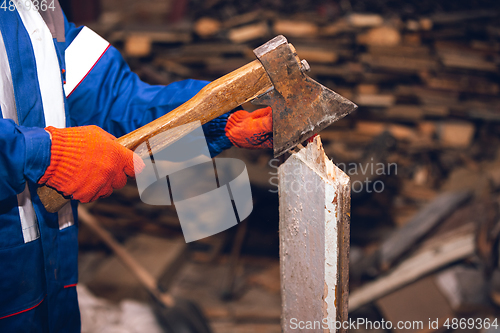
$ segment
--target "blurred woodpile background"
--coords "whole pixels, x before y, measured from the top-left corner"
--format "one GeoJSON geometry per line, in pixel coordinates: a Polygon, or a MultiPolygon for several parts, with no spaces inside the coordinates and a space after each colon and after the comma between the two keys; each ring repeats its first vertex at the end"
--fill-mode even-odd
{"type": "MultiPolygon", "coordinates": [[[[311,67],[310,76],[359,105],[358,111],[320,132],[327,155],[352,178],[351,256],[351,316],[391,320],[421,320],[451,318],[496,317],[500,303],[499,250],[498,246],[500,189],[500,4],[496,1],[417,1],[403,2],[379,0],[298,1],[166,0],[133,1],[101,0],[95,12],[86,13],[70,8],[69,15],[77,21],[96,18],[86,23],[120,50],[132,68],[143,80],[153,84],[166,84],[186,78],[213,80],[255,59],[252,50],[278,34],[285,35],[311,67]]],[[[275,174],[279,163],[269,152],[244,151],[232,148],[222,155],[243,159],[248,167],[254,198],[254,211],[247,221],[232,229],[188,246],[184,243],[174,208],[149,206],[141,203],[133,184],[88,208],[120,239],[174,292],[196,300],[202,305],[217,332],[279,332],[278,203],[275,174]]],[[[94,292],[114,300],[143,297],[141,290],[90,232],[81,227],[81,281],[94,292]],[[122,277],[123,283],[118,285],[116,276],[122,277]]]]}

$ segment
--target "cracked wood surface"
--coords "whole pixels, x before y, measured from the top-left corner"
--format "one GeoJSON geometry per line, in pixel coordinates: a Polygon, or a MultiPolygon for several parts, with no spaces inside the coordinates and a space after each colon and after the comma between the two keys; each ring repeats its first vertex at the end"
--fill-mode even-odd
{"type": "Polygon", "coordinates": [[[282,332],[335,332],[335,321],[347,321],[349,229],[350,216],[350,178],[334,165],[324,154],[320,138],[316,137],[307,147],[291,155],[289,159],[279,167],[281,284],[282,298],[282,332]],[[330,323],[328,328],[323,327],[303,330],[294,328],[299,321],[310,322],[330,323]]]}

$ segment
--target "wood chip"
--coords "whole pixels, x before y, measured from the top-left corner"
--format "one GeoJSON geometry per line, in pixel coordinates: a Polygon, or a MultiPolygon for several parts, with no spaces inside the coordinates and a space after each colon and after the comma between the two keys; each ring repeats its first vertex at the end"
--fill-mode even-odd
{"type": "Polygon", "coordinates": [[[282,34],[289,37],[313,37],[318,35],[319,29],[316,24],[305,21],[298,21],[280,20],[276,20],[273,27],[275,34],[282,34]]]}
{"type": "Polygon", "coordinates": [[[203,38],[207,38],[212,36],[219,32],[221,29],[221,22],[215,19],[208,17],[203,17],[196,21],[194,25],[194,30],[199,36],[203,38]]]}
{"type": "Polygon", "coordinates": [[[358,94],[355,99],[355,103],[356,103],[360,106],[386,107],[394,105],[395,101],[395,97],[394,95],[386,94],[358,94]]]}
{"type": "Polygon", "coordinates": [[[364,94],[373,95],[378,93],[378,86],[374,84],[359,84],[356,89],[357,89],[358,94],[364,94]]]}
{"type": "Polygon", "coordinates": [[[351,25],[358,28],[369,27],[373,27],[382,25],[384,21],[382,17],[380,15],[374,14],[368,14],[354,13],[350,15],[349,15],[347,19],[350,25],[351,25]]]}
{"type": "Polygon", "coordinates": [[[358,35],[357,41],[361,44],[381,46],[393,46],[398,45],[401,41],[401,36],[400,32],[396,29],[388,26],[382,26],[384,27],[379,27],[371,29],[365,34],[358,35]]]}
{"type": "Polygon", "coordinates": [[[127,55],[134,57],[141,57],[149,55],[151,52],[151,45],[152,41],[150,37],[145,35],[131,35],[126,39],[125,46],[125,51],[127,55]]]}
{"type": "Polygon", "coordinates": [[[229,31],[229,35],[228,36],[231,41],[235,43],[242,43],[264,37],[268,36],[269,30],[268,26],[266,22],[261,22],[255,24],[243,26],[244,27],[235,28],[229,31]]]}
{"type": "Polygon", "coordinates": [[[296,45],[298,55],[300,59],[304,59],[311,63],[324,63],[322,64],[334,63],[338,60],[338,56],[336,52],[330,50],[324,49],[317,47],[311,47],[296,45]]]}
{"type": "Polygon", "coordinates": [[[463,121],[448,121],[440,124],[438,131],[440,140],[443,146],[447,147],[460,148],[466,148],[471,144],[473,136],[475,132],[475,127],[472,123],[463,121]]]}

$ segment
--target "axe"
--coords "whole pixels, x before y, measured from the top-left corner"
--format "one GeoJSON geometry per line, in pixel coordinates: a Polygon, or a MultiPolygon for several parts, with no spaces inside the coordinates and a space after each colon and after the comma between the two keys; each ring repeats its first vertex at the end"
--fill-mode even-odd
{"type": "MultiPolygon", "coordinates": [[[[220,116],[249,101],[255,104],[272,106],[273,123],[273,151],[276,158],[357,108],[355,104],[310,78],[304,73],[310,69],[307,62],[299,59],[292,44],[289,44],[284,36],[280,35],[255,49],[254,53],[258,59],[212,82],[199,91],[195,96],[174,110],[134,131],[117,139],[117,142],[134,151],[143,158],[148,158],[153,151],[158,151],[176,141],[190,131],[190,126],[181,126],[197,121],[204,124],[220,116]],[[180,128],[167,138],[154,139],[160,132],[180,128]],[[140,145],[145,142],[149,144],[140,145]]],[[[54,189],[42,185],[37,192],[47,211],[56,212],[70,200],[54,189]]]]}

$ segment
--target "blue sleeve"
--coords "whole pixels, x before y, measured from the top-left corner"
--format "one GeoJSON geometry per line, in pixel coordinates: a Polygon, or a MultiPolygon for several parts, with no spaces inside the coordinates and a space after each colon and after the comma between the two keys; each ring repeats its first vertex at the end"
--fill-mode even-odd
{"type": "MultiPolygon", "coordinates": [[[[173,83],[166,86],[150,85],[141,81],[137,75],[132,72],[117,49],[110,46],[80,84],[68,98],[70,116],[73,126],[89,125],[93,124],[99,126],[118,137],[128,133],[164,115],[187,101],[208,83],[207,81],[187,80],[173,83]]],[[[225,135],[225,126],[230,113],[228,113],[202,126],[204,131],[211,155],[214,156],[229,148],[233,145],[225,135]]],[[[66,21],[66,42],[68,46],[78,33],[80,29],[66,21]]]]}
{"type": "Polygon", "coordinates": [[[34,128],[19,126],[9,119],[0,119],[0,201],[24,191],[26,179],[36,183],[43,175],[50,162],[50,152],[51,142],[49,134],[43,128],[34,128]]]}

